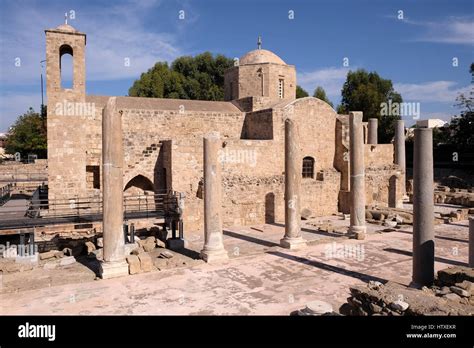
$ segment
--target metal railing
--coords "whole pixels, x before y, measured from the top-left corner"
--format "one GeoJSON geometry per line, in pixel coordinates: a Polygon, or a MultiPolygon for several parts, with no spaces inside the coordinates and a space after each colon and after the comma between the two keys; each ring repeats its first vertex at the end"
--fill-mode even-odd
{"type": "Polygon", "coordinates": [[[12,190],[13,185],[10,183],[1,187],[0,188],[0,206],[2,206],[4,204],[11,198],[12,190]]]}
{"type": "MultiPolygon", "coordinates": [[[[30,200],[19,200],[17,205],[8,209],[0,209],[0,230],[68,223],[80,223],[102,221],[103,215],[103,200],[101,196],[85,197],[74,197],[67,199],[54,199],[48,200],[42,190],[45,189],[40,186],[35,192],[30,200]]],[[[123,203],[125,220],[148,218],[166,218],[175,217],[180,213],[179,206],[180,193],[172,191],[166,191],[162,193],[157,193],[150,195],[125,195],[123,203]]]]}

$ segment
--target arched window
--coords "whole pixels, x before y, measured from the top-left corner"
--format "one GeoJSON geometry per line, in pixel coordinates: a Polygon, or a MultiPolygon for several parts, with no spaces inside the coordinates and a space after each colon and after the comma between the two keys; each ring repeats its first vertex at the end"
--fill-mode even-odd
{"type": "Polygon", "coordinates": [[[59,51],[60,61],[60,73],[61,89],[73,89],[73,50],[71,46],[65,44],[60,47],[59,51]]]}
{"type": "Polygon", "coordinates": [[[308,156],[303,158],[302,177],[305,178],[314,178],[314,158],[308,156]]]}

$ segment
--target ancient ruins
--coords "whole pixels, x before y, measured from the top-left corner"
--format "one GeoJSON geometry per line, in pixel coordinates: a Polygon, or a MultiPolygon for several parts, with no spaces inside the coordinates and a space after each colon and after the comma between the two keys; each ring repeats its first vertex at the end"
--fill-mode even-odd
{"type": "MultiPolygon", "coordinates": [[[[207,101],[86,95],[86,35],[66,23],[46,32],[48,119],[48,160],[34,164],[45,176],[27,181],[38,184],[24,214],[2,219],[1,237],[19,238],[19,246],[30,245],[26,254],[36,261],[28,263],[17,262],[18,252],[9,248],[2,255],[3,302],[13,304],[12,292],[23,290],[20,277],[31,277],[30,288],[41,292],[49,286],[37,279],[47,279],[50,286],[79,283],[78,288],[90,286],[92,292],[102,291],[95,284],[105,284],[103,299],[109,301],[106,312],[121,305],[133,314],[122,298],[107,299],[113,289],[154,278],[157,287],[173,284],[179,295],[157,290],[164,297],[149,299],[158,306],[140,313],[221,314],[374,315],[474,314],[474,194],[471,187],[449,187],[435,181],[431,128],[415,128],[413,173],[407,173],[404,120],[397,121],[394,140],[388,144],[378,144],[376,118],[363,122],[363,113],[356,110],[346,115],[337,114],[329,104],[315,97],[296,98],[296,69],[272,52],[260,47],[243,55],[225,74],[225,101],[207,101]],[[73,88],[62,89],[60,58],[65,53],[73,55],[73,88]],[[178,298],[189,307],[169,305],[178,298]],[[33,280],[35,272],[48,275],[33,280]],[[204,289],[200,279],[211,288],[204,289]]],[[[6,203],[12,194],[32,194],[22,187],[19,173],[2,171],[6,203]]],[[[56,308],[57,313],[100,313],[99,305],[84,312],[83,304],[92,303],[85,294],[81,304],[75,300],[56,308]]],[[[38,298],[34,299],[38,313],[49,313],[38,298]]],[[[22,312],[12,305],[11,313],[22,312]]]]}

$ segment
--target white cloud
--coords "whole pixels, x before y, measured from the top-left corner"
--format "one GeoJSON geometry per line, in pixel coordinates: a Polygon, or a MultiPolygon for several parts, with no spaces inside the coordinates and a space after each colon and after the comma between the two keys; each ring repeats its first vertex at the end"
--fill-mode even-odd
{"type": "MultiPolygon", "coordinates": [[[[129,0],[122,4],[108,6],[107,12],[91,3],[84,9],[79,8],[75,10],[76,19],[68,22],[78,30],[87,34],[86,57],[86,77],[88,81],[95,80],[111,80],[137,77],[152,66],[155,62],[164,60],[170,61],[183,53],[178,45],[178,37],[184,26],[180,28],[167,28],[168,32],[157,32],[159,25],[152,30],[145,25],[143,19],[158,11],[159,2],[154,0],[143,1],[129,0]],[[125,58],[130,58],[130,67],[125,66],[124,62],[125,58]]],[[[2,48],[2,53],[0,59],[0,83],[4,85],[24,85],[37,83],[41,72],[40,60],[45,59],[45,38],[44,29],[53,28],[62,23],[62,16],[64,5],[57,4],[46,7],[23,6],[19,3],[11,3],[7,18],[0,27],[0,44],[2,48]],[[21,66],[15,66],[15,58],[21,58],[21,66]]]]}
{"type": "Polygon", "coordinates": [[[341,90],[346,78],[349,68],[343,68],[329,67],[308,72],[304,72],[298,73],[298,84],[304,88],[310,95],[318,85],[324,88],[328,97],[340,97],[341,90]]]}
{"type": "Polygon", "coordinates": [[[466,17],[450,17],[445,20],[437,22],[404,20],[406,23],[421,27],[422,31],[419,36],[415,37],[414,41],[423,42],[430,42],[454,44],[474,45],[474,19],[466,17]]]}
{"type": "Polygon", "coordinates": [[[394,84],[394,89],[402,95],[404,101],[429,102],[445,102],[454,104],[455,100],[459,93],[467,93],[471,86],[460,87],[462,88],[456,88],[457,83],[452,81],[433,81],[431,82],[426,82],[417,84],[403,83],[398,83],[394,84]]]}

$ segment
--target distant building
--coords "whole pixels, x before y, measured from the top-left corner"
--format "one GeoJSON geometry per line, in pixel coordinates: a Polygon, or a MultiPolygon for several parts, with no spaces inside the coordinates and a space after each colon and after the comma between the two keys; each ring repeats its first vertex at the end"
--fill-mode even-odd
{"type": "Polygon", "coordinates": [[[5,151],[5,147],[7,134],[5,133],[0,133],[0,158],[2,158],[2,159],[6,157],[5,151]]]}
{"type": "Polygon", "coordinates": [[[425,120],[420,120],[416,122],[417,126],[423,128],[440,128],[446,126],[447,122],[443,120],[439,119],[429,119],[425,120]]]}

